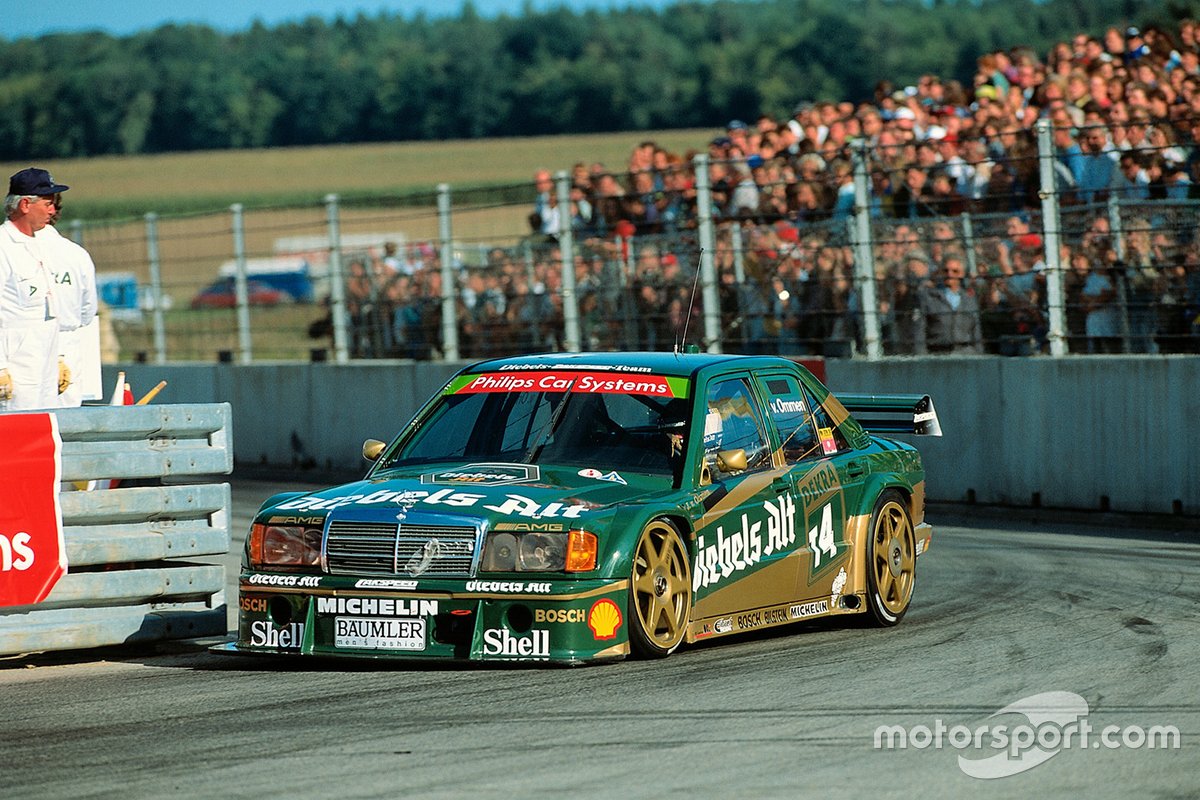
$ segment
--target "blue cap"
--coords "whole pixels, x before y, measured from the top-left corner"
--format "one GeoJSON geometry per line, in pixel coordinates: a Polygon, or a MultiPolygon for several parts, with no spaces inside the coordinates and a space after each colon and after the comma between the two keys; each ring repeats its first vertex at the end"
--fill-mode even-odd
{"type": "Polygon", "coordinates": [[[49,196],[68,190],[68,186],[55,183],[49,172],[43,169],[29,167],[11,175],[8,194],[20,196],[49,196]]]}

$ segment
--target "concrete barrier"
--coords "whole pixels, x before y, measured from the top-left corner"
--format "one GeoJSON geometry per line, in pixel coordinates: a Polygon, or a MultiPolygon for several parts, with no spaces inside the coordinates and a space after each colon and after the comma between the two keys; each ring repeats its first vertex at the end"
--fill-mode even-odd
{"type": "Polygon", "coordinates": [[[170,478],[170,485],[130,486],[91,491],[65,491],[60,496],[68,570],[42,603],[0,608],[0,655],[83,648],[226,633],[225,567],[195,560],[228,553],[230,541],[230,489],[227,483],[198,482],[202,477],[232,472],[231,411],[229,404],[158,405],[90,408],[57,410],[63,480],[170,478]]]}
{"type": "MultiPolygon", "coordinates": [[[[915,440],[926,456],[930,500],[1030,507],[1200,515],[1200,358],[1193,356],[1083,356],[1058,358],[955,357],[826,361],[827,383],[836,392],[928,393],[934,398],[945,436],[915,440]]],[[[304,467],[361,474],[360,444],[367,437],[386,439],[394,435],[461,364],[367,361],[345,365],[303,364],[124,366],[137,388],[169,380],[159,402],[230,402],[239,434],[234,455],[237,464],[275,467],[280,475],[301,475],[304,467]]]]}
{"type": "Polygon", "coordinates": [[[1193,356],[1082,356],[1058,358],[946,358],[871,362],[835,361],[828,363],[829,385],[835,391],[881,390],[924,392],[933,395],[945,437],[916,441],[926,458],[930,499],[1025,507],[1200,515],[1200,358],[1193,356]]]}

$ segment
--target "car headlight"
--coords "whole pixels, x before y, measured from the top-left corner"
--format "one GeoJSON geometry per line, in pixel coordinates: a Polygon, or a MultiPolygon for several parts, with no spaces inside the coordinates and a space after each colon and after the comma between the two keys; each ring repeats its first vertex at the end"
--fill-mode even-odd
{"type": "Polygon", "coordinates": [[[307,567],[320,565],[322,531],[318,529],[289,526],[282,526],[263,524],[254,524],[251,528],[249,540],[249,561],[251,567],[307,567]]]}
{"type": "Polygon", "coordinates": [[[591,532],[579,530],[558,532],[528,532],[524,533],[492,532],[486,537],[480,571],[512,572],[535,571],[556,571],[579,572],[589,571],[595,568],[597,553],[597,536],[591,532]]]}

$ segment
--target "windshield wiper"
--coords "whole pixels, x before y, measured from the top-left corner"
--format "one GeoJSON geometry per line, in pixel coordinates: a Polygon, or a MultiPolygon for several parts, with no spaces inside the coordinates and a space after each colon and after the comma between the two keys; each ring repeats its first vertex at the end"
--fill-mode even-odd
{"type": "Polygon", "coordinates": [[[570,398],[576,378],[572,380],[564,393],[562,399],[538,434],[532,441],[537,442],[541,439],[541,444],[533,444],[522,463],[534,463],[548,442],[550,436],[555,432],[570,398]]]}

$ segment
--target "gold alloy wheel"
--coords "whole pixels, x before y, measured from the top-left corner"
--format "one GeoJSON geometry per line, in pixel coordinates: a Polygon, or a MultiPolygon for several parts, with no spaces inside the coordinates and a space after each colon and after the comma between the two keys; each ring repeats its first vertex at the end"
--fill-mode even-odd
{"type": "Polygon", "coordinates": [[[667,520],[653,520],[641,533],[634,556],[631,586],[631,610],[635,616],[634,623],[636,630],[630,632],[636,648],[652,656],[666,655],[678,646],[684,637],[691,609],[692,590],[689,562],[683,543],[676,529],[667,520]]]}
{"type": "Polygon", "coordinates": [[[906,508],[894,498],[889,498],[876,514],[873,532],[872,565],[875,587],[884,611],[897,618],[905,612],[911,599],[915,576],[915,538],[913,526],[906,508]]]}

